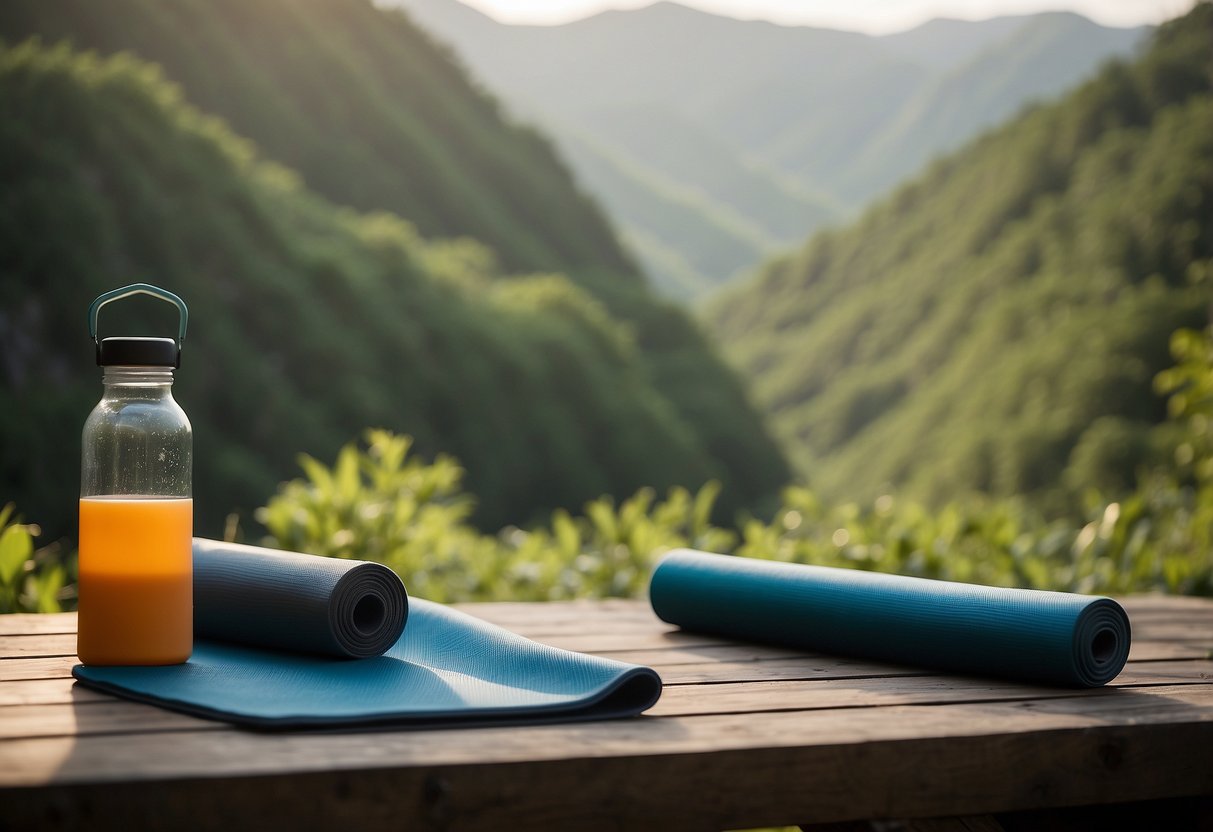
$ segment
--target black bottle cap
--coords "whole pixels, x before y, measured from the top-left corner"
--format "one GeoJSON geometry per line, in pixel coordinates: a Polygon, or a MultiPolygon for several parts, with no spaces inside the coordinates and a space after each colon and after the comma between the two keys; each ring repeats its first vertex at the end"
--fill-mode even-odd
{"type": "Polygon", "coordinates": [[[171,338],[149,337],[109,337],[101,340],[97,349],[97,363],[101,366],[159,366],[176,368],[180,366],[180,351],[176,341],[171,338]]]}

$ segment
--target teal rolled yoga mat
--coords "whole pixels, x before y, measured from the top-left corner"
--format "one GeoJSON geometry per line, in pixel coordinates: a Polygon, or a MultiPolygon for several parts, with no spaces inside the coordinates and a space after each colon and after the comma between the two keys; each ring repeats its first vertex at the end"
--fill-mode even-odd
{"type": "Polygon", "coordinates": [[[1057,592],[989,587],[868,572],[676,550],[659,562],[650,582],[652,608],[661,619],[686,629],[799,648],[964,673],[1075,687],[1098,687],[1114,679],[1124,667],[1130,647],[1130,622],[1122,607],[1112,599],[1057,592]]]}
{"type": "MultiPolygon", "coordinates": [[[[347,615],[356,629],[358,599],[377,592],[391,595],[394,585],[369,564],[210,542],[195,548],[196,568],[202,579],[195,601],[196,620],[204,624],[188,663],[161,667],[75,666],[73,676],[82,684],[127,698],[258,729],[576,721],[636,715],[652,706],[661,694],[661,679],[653,669],[542,645],[464,613],[421,599],[398,600],[409,607],[402,631],[380,656],[345,659],[330,626],[332,615],[347,615]],[[349,595],[343,600],[337,590],[344,585],[349,595]],[[352,582],[348,575],[361,572],[362,578],[352,582]]],[[[364,608],[363,625],[376,623],[364,608]]]]}

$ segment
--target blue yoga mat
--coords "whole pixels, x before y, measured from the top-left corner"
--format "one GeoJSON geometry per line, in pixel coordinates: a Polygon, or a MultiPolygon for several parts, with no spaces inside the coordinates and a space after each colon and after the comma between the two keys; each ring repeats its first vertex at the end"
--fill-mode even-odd
{"type": "Polygon", "coordinates": [[[1124,667],[1130,647],[1130,623],[1122,607],[1112,599],[1057,592],[997,588],[876,573],[675,550],[660,562],[651,579],[650,594],[653,609],[661,619],[686,629],[806,649],[978,675],[986,675],[1065,686],[1096,687],[1113,680],[1124,667]]]}
{"type": "Polygon", "coordinates": [[[461,612],[421,599],[392,598],[392,582],[374,578],[348,579],[351,570],[367,571],[366,564],[219,544],[195,545],[195,568],[205,589],[195,596],[196,622],[205,623],[199,636],[221,632],[226,640],[197,638],[191,659],[185,664],[154,667],[75,666],[72,675],[84,685],[128,698],[243,726],[263,729],[519,722],[555,722],[631,716],[650,708],[661,694],[661,679],[652,669],[542,645],[461,612]],[[347,659],[331,630],[341,626],[395,627],[395,617],[408,608],[403,631],[381,656],[347,659]],[[362,598],[383,595],[370,612],[389,612],[377,620],[357,611],[362,598]],[[232,614],[247,629],[245,643],[237,643],[242,631],[231,622],[223,623],[226,598],[232,614]],[[308,643],[282,624],[283,617],[294,620],[313,637],[308,643]],[[248,569],[239,569],[239,558],[248,558],[248,569]],[[289,591],[293,580],[298,582],[296,595],[289,591]]]}

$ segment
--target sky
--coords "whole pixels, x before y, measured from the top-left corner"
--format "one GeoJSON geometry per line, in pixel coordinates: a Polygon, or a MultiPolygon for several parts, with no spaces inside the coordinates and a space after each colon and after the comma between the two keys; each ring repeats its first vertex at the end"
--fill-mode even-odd
{"type": "MultiPolygon", "coordinates": [[[[1105,25],[1120,26],[1155,24],[1179,15],[1191,8],[1194,0],[844,0],[677,0],[683,4],[719,14],[745,19],[764,19],[788,25],[813,25],[879,34],[904,30],[936,17],[949,17],[978,20],[1001,15],[1064,9],[1077,12],[1105,25]]],[[[587,16],[609,8],[634,8],[648,5],[654,0],[462,0],[503,22],[515,23],[557,24],[587,16]]]]}

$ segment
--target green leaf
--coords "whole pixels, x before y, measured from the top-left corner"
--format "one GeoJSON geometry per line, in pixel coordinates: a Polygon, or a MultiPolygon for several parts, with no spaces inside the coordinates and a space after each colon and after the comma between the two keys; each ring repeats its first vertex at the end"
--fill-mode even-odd
{"type": "Polygon", "coordinates": [[[61,610],[58,596],[65,583],[65,571],[62,566],[56,565],[40,573],[35,580],[35,590],[36,608],[39,613],[55,613],[61,610]]]}
{"type": "Polygon", "coordinates": [[[23,525],[11,525],[4,529],[0,536],[0,584],[12,585],[20,574],[26,562],[32,557],[33,551],[32,537],[23,525]]]}

